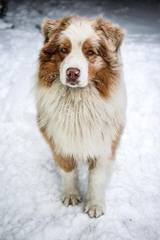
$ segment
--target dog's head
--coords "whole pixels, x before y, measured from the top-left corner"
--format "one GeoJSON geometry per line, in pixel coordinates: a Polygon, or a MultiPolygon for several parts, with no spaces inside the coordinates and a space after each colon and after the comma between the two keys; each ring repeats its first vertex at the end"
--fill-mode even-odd
{"type": "Polygon", "coordinates": [[[73,88],[81,88],[85,87],[89,84],[94,84],[101,94],[106,95],[110,84],[116,82],[119,76],[120,70],[119,51],[123,37],[123,32],[120,27],[115,25],[101,17],[94,20],[78,17],[67,17],[57,20],[45,20],[42,26],[44,37],[44,45],[40,54],[40,65],[39,78],[42,83],[51,86],[55,79],[59,79],[63,85],[73,88]]]}

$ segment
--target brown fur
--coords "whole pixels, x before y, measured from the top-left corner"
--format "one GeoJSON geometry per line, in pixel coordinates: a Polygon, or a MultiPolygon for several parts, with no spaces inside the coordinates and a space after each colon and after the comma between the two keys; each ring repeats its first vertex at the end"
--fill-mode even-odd
{"type": "MultiPolygon", "coordinates": [[[[55,42],[57,40],[54,38],[51,41],[45,44],[40,53],[39,62],[40,62],[39,73],[39,83],[44,86],[50,87],[56,78],[57,79],[59,76],[59,67],[62,60],[64,59],[65,55],[65,54],[60,51],[63,48],[67,49],[68,52],[68,54],[71,48],[71,44],[69,40],[68,39],[64,39],[63,42],[59,43],[59,44],[55,42]]],[[[56,36],[55,37],[59,37],[57,36],[56,36]]]]}
{"type": "Polygon", "coordinates": [[[93,159],[89,158],[88,161],[89,170],[91,170],[96,167],[96,165],[97,159],[95,158],[93,159]]]}
{"type": "MultiPolygon", "coordinates": [[[[119,62],[117,56],[117,51],[118,51],[123,39],[124,34],[121,28],[118,26],[113,25],[112,23],[100,17],[94,22],[93,26],[100,38],[98,51],[98,55],[102,57],[103,63],[103,64],[100,70],[95,73],[92,80],[93,80],[97,89],[103,97],[108,97],[114,86],[117,82],[120,76],[120,72],[121,66],[119,66],[119,62]]],[[[90,73],[91,71],[93,76],[94,69],[90,67],[90,73]]]]}
{"type": "Polygon", "coordinates": [[[87,39],[83,44],[82,49],[83,52],[86,57],[90,63],[94,63],[97,57],[98,51],[97,46],[96,46],[93,44],[91,39],[87,39]],[[93,51],[93,55],[89,55],[88,52],[89,54],[89,50],[92,50],[93,51]]]}
{"type": "Polygon", "coordinates": [[[62,168],[64,171],[68,172],[72,171],[76,166],[75,162],[73,158],[74,157],[65,157],[60,154],[57,154],[55,150],[56,148],[56,147],[52,139],[50,138],[49,137],[44,128],[39,128],[44,138],[48,144],[50,148],[52,151],[54,158],[54,159],[61,169],[62,168]]]}
{"type": "Polygon", "coordinates": [[[110,50],[114,52],[114,51],[118,51],[119,47],[120,47],[124,36],[124,32],[120,26],[116,25],[114,25],[109,21],[101,17],[99,17],[93,25],[98,35],[100,35],[101,39],[103,36],[104,40],[105,38],[106,44],[110,49],[110,50]]]}
{"type": "Polygon", "coordinates": [[[76,166],[76,164],[73,157],[63,157],[62,155],[58,154],[54,154],[54,156],[55,160],[58,164],[64,171],[69,172],[73,170],[76,166]]]}
{"type": "Polygon", "coordinates": [[[66,29],[69,24],[71,20],[71,17],[66,17],[58,20],[45,20],[45,21],[42,26],[42,30],[45,38],[44,45],[40,52],[39,61],[39,71],[38,75],[40,84],[47,87],[50,87],[56,78],[57,79],[59,76],[59,67],[62,60],[64,59],[65,55],[60,52],[60,48],[64,47],[68,49],[69,52],[71,48],[71,45],[68,39],[64,39],[63,43],[60,44],[58,40],[59,40],[59,36],[61,32],[62,31],[66,29]]]}
{"type": "Polygon", "coordinates": [[[123,130],[123,127],[121,126],[117,129],[116,133],[115,138],[112,143],[112,159],[115,159],[116,151],[118,147],[120,140],[123,130]]]}
{"type": "Polygon", "coordinates": [[[90,39],[86,40],[84,43],[82,48],[83,52],[86,56],[89,62],[89,80],[92,81],[102,97],[109,97],[110,93],[117,82],[120,76],[120,67],[118,61],[116,52],[112,52],[106,44],[106,43],[103,38],[102,38],[99,43],[95,47],[94,45],[90,39]],[[90,56],[87,55],[87,54],[89,50],[92,50],[94,54],[90,56]],[[99,68],[96,67],[96,60],[97,60],[101,63],[99,68]]]}
{"type": "Polygon", "coordinates": [[[54,20],[48,19],[43,22],[42,26],[42,30],[45,40],[44,44],[45,43],[47,42],[55,35],[59,35],[59,33],[66,29],[68,25],[69,25],[72,18],[72,17],[67,16],[69,17],[60,18],[62,19],[54,20]]]}

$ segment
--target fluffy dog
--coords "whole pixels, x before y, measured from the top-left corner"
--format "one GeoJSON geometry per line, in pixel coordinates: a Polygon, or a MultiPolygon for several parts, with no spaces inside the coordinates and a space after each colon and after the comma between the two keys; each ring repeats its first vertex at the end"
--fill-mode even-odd
{"type": "Polygon", "coordinates": [[[89,19],[76,16],[74,17],[67,17],[56,20],[45,20],[42,27],[44,38],[44,44],[40,52],[36,99],[38,116],[37,120],[39,128],[50,147],[61,173],[63,190],[63,202],[66,206],[77,204],[81,199],[77,184],[76,169],[78,162],[83,162],[88,164],[89,171],[88,188],[84,210],[91,217],[99,217],[105,212],[105,190],[107,182],[112,171],[112,167],[115,157],[116,152],[125,123],[126,97],[125,86],[123,80],[122,65],[120,53],[120,48],[124,35],[122,29],[109,21],[101,17],[94,19],[89,19]]]}

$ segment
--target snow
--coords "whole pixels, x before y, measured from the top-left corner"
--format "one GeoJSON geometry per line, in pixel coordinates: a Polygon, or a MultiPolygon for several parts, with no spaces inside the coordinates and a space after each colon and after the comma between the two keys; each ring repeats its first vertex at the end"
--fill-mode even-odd
{"type": "MultiPolygon", "coordinates": [[[[43,16],[34,9],[29,15],[28,10],[22,5],[16,8],[15,16],[12,20],[13,14],[12,7],[4,23],[0,33],[0,114],[1,118],[0,125],[0,183],[1,187],[0,196],[0,240],[94,240],[98,239],[103,240],[134,240],[156,240],[160,239],[160,128],[159,122],[160,118],[160,33],[146,26],[140,26],[144,31],[135,31],[136,25],[130,32],[130,23],[124,20],[125,25],[129,30],[122,48],[125,74],[128,96],[127,124],[118,153],[113,177],[106,193],[107,210],[105,215],[98,219],[90,219],[83,211],[83,203],[75,207],[64,208],[60,200],[60,178],[48,147],[42,138],[36,126],[36,112],[34,102],[34,83],[38,52],[42,44],[42,37],[37,27],[43,16]],[[31,20],[31,15],[36,17],[31,20]]],[[[86,188],[86,168],[80,171],[81,190],[84,195],[86,188]]],[[[130,7],[119,10],[122,14],[129,12],[130,7]]],[[[56,18],[60,13],[60,5],[56,11],[56,18]]],[[[111,15],[112,19],[119,11],[115,10],[111,15]]],[[[45,4],[45,12],[48,6],[45,4]]],[[[101,12],[100,6],[97,11],[101,12]]]]}

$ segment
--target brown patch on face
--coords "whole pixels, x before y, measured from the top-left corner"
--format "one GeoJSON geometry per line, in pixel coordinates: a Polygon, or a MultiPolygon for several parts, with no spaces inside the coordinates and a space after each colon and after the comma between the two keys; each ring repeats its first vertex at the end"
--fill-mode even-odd
{"type": "Polygon", "coordinates": [[[98,52],[96,47],[90,39],[88,39],[83,43],[82,47],[82,51],[90,63],[94,63],[96,59],[98,52]]]}
{"type": "Polygon", "coordinates": [[[45,129],[46,128],[43,128],[39,127],[40,131],[41,132],[43,136],[50,148],[53,154],[54,158],[54,159],[60,168],[62,168],[64,171],[69,172],[73,170],[76,166],[76,164],[73,157],[64,157],[60,154],[57,154],[55,150],[56,148],[56,146],[53,140],[53,139],[50,138],[47,133],[45,129]]]}
{"type": "Polygon", "coordinates": [[[89,80],[94,84],[96,88],[99,92],[101,96],[106,98],[110,95],[118,81],[120,77],[121,71],[121,65],[119,59],[119,48],[121,44],[123,37],[123,33],[120,27],[115,26],[108,21],[102,18],[99,18],[94,22],[93,27],[96,32],[99,39],[93,42],[93,39],[89,40],[89,39],[84,42],[82,50],[84,54],[88,60],[89,66],[89,80]]]}
{"type": "Polygon", "coordinates": [[[99,42],[97,39],[97,44],[93,43],[91,43],[93,42],[89,39],[85,41],[83,45],[82,50],[87,59],[88,59],[89,79],[94,84],[96,88],[99,92],[101,96],[105,97],[109,96],[114,86],[118,80],[120,75],[119,60],[118,62],[117,54],[114,53],[109,50],[104,40],[105,39],[99,39],[99,42]]]}
{"type": "Polygon", "coordinates": [[[112,150],[112,159],[114,159],[116,154],[116,151],[118,147],[120,140],[123,130],[123,127],[121,126],[117,129],[116,133],[115,138],[112,143],[112,148],[111,146],[112,150]]]}
{"type": "MultiPolygon", "coordinates": [[[[90,79],[93,83],[94,81],[95,86],[102,96],[107,96],[106,89],[105,85],[101,79],[101,76],[98,76],[98,72],[100,75],[101,71],[101,68],[104,64],[99,55],[99,46],[98,48],[99,43],[97,41],[97,47],[96,44],[93,44],[92,40],[88,39],[83,43],[82,50],[84,54],[88,60],[88,65],[89,81],[90,79]],[[100,65],[99,68],[96,63],[101,61],[103,63],[101,67],[100,65]]],[[[103,72],[102,75],[103,77],[103,72]]]]}
{"type": "Polygon", "coordinates": [[[60,35],[62,31],[66,29],[69,24],[71,20],[71,17],[65,17],[65,18],[58,20],[46,20],[42,26],[45,39],[44,45],[40,52],[39,61],[39,71],[38,75],[39,79],[39,83],[44,86],[50,87],[56,78],[57,79],[59,76],[59,68],[60,64],[68,53],[70,52],[71,47],[71,43],[68,38],[63,39],[61,38],[60,40],[60,35]]]}
{"type": "Polygon", "coordinates": [[[50,87],[56,78],[57,79],[59,76],[59,70],[60,64],[68,53],[70,52],[71,48],[71,44],[69,40],[67,38],[60,41],[58,39],[59,36],[57,34],[55,37],[51,39],[48,43],[45,44],[40,53],[39,62],[40,62],[39,67],[39,83],[44,86],[50,87]]]}
{"type": "Polygon", "coordinates": [[[115,72],[110,69],[106,64],[105,66],[100,69],[100,70],[96,72],[95,77],[93,80],[95,86],[99,92],[103,97],[109,97],[114,87],[114,85],[116,85],[117,80],[118,82],[119,75],[115,70],[115,72]]]}

